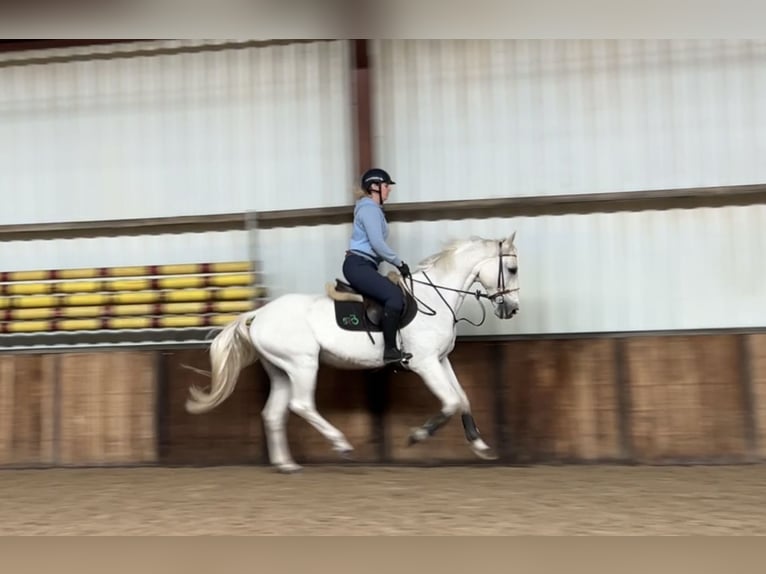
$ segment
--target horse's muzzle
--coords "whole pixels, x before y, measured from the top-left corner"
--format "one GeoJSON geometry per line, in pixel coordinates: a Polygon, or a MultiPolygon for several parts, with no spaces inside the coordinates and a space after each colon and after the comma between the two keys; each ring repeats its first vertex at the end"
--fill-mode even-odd
{"type": "Polygon", "coordinates": [[[500,303],[495,306],[494,312],[497,317],[501,319],[509,319],[513,317],[518,313],[519,309],[519,304],[516,302],[503,299],[500,303]]]}

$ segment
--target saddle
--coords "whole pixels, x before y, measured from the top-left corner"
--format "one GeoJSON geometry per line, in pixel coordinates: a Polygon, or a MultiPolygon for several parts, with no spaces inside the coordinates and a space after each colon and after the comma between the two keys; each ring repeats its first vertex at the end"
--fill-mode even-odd
{"type": "MultiPolygon", "coordinates": [[[[326,283],[326,293],[334,302],[336,323],[341,329],[349,331],[382,332],[381,322],[383,307],[378,301],[362,295],[346,282],[336,278],[336,284],[326,283]]],[[[409,293],[402,288],[401,277],[397,272],[393,271],[386,276],[403,291],[405,304],[399,322],[399,329],[412,322],[418,311],[416,300],[409,293]]]]}

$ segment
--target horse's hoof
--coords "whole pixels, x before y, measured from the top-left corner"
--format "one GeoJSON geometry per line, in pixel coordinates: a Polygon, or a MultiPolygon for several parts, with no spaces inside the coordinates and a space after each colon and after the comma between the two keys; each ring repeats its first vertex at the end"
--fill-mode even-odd
{"type": "Polygon", "coordinates": [[[353,449],[343,449],[337,451],[340,458],[344,460],[351,461],[355,460],[354,459],[353,454],[353,449]]]}
{"type": "Polygon", "coordinates": [[[428,437],[428,432],[424,428],[420,427],[418,428],[412,429],[408,437],[408,441],[407,446],[411,446],[417,443],[422,441],[428,437]]]}
{"type": "Polygon", "coordinates": [[[285,463],[283,464],[277,465],[277,471],[282,474],[293,474],[298,473],[302,470],[301,466],[295,463],[285,463]]]}
{"type": "Polygon", "coordinates": [[[497,460],[499,457],[495,451],[491,447],[484,445],[479,446],[477,445],[471,444],[471,450],[480,458],[487,460],[497,460]]]}

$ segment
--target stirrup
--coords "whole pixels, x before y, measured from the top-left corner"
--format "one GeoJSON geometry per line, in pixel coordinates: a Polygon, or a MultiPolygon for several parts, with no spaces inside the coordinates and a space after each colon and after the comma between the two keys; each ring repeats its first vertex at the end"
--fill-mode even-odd
{"type": "Polygon", "coordinates": [[[386,357],[386,351],[384,351],[383,361],[385,365],[395,364],[396,365],[406,366],[411,358],[413,354],[402,351],[398,349],[393,349],[390,351],[394,351],[399,355],[386,357]]]}

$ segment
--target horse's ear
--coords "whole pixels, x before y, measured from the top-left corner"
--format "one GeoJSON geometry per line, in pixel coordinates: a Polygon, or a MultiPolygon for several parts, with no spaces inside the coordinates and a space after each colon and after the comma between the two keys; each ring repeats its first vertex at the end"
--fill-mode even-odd
{"type": "Polygon", "coordinates": [[[515,229],[509,237],[508,237],[507,241],[510,246],[513,246],[516,234],[516,230],[515,229]]]}

